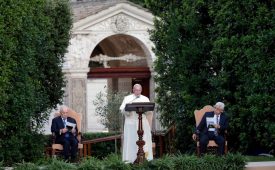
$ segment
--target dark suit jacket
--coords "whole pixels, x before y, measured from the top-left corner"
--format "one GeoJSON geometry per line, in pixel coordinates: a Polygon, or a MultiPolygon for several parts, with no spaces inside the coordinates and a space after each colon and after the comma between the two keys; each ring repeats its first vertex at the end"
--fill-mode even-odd
{"type": "MultiPolygon", "coordinates": [[[[196,129],[197,133],[203,134],[207,134],[208,133],[208,129],[206,121],[206,117],[214,117],[214,112],[206,112],[203,117],[199,125],[198,125],[196,129]]],[[[220,128],[218,132],[219,135],[224,135],[225,130],[228,128],[228,119],[226,115],[224,114],[226,113],[222,113],[220,114],[220,118],[219,122],[220,128]]]]}
{"type": "MultiPolygon", "coordinates": [[[[55,117],[52,121],[51,130],[51,132],[54,132],[56,137],[56,143],[63,143],[64,141],[64,136],[65,136],[64,134],[60,134],[60,129],[63,129],[64,128],[64,124],[61,116],[57,116],[59,117],[55,117]]],[[[67,117],[67,122],[74,123],[76,124],[76,120],[70,117],[67,117]]],[[[75,137],[76,138],[76,136],[74,136],[71,132],[70,135],[71,137],[75,137]]],[[[76,125],[76,134],[78,133],[78,130],[76,125]]]]}

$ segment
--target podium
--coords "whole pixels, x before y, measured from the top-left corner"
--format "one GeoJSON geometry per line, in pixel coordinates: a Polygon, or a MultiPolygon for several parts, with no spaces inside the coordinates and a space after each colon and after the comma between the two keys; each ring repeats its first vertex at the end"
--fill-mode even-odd
{"type": "Polygon", "coordinates": [[[132,103],[126,104],[125,111],[135,111],[138,115],[138,119],[139,121],[137,135],[138,133],[138,140],[136,143],[138,146],[137,158],[136,159],[134,162],[134,164],[140,164],[144,162],[145,158],[145,154],[143,148],[144,144],[145,146],[145,142],[143,139],[143,134],[144,134],[142,122],[142,114],[145,112],[149,111],[153,111],[155,106],[155,103],[149,102],[134,102],[136,103],[132,103]]]}

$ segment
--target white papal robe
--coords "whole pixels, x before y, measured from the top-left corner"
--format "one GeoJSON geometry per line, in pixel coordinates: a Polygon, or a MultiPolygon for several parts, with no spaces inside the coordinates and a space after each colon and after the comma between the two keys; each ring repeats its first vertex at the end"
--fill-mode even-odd
{"type": "MultiPolygon", "coordinates": [[[[138,147],[136,143],[138,139],[137,131],[138,129],[138,115],[135,111],[127,112],[125,111],[125,107],[127,103],[140,102],[150,102],[148,98],[145,96],[141,95],[137,97],[133,94],[132,94],[125,97],[120,107],[121,112],[125,115],[124,129],[123,138],[123,143],[122,160],[128,162],[133,163],[137,157],[138,147]]],[[[148,113],[143,114],[142,120],[143,128],[144,132],[143,139],[145,143],[144,147],[143,147],[145,154],[147,160],[153,160],[152,144],[151,127],[150,129],[149,123],[146,117],[146,114],[152,114],[152,112],[148,112],[148,113]]]]}

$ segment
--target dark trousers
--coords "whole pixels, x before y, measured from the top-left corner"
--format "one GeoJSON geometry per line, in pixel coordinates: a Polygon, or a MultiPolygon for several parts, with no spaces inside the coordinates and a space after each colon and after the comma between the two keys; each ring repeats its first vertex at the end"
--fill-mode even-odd
{"type": "Polygon", "coordinates": [[[65,160],[68,160],[70,155],[71,155],[71,159],[73,160],[76,159],[76,156],[78,148],[78,142],[76,138],[71,136],[72,137],[66,138],[64,138],[63,145],[63,153],[65,160]]]}
{"type": "Polygon", "coordinates": [[[223,136],[219,135],[216,136],[214,133],[215,132],[209,132],[205,134],[200,134],[200,142],[199,140],[200,146],[200,153],[202,154],[206,153],[207,146],[209,142],[209,140],[214,140],[215,142],[218,146],[218,153],[219,155],[223,155],[224,154],[225,140],[223,136]]]}

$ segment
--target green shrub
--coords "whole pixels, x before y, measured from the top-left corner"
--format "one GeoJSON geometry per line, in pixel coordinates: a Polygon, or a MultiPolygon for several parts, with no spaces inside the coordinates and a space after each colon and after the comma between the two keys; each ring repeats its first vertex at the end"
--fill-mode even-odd
{"type": "Polygon", "coordinates": [[[48,163],[45,168],[45,169],[54,170],[73,170],[77,169],[77,166],[73,164],[63,161],[65,160],[59,159],[61,160],[57,159],[52,159],[52,160],[49,165],[48,163]]]}
{"type": "Polygon", "coordinates": [[[148,168],[153,170],[162,169],[173,170],[175,166],[174,162],[174,158],[175,157],[166,155],[164,156],[163,157],[159,159],[155,159],[149,162],[148,164],[148,168]]]}
{"type": "Polygon", "coordinates": [[[93,101],[93,105],[94,103],[96,109],[95,110],[97,115],[100,116],[101,120],[101,123],[110,131],[122,131],[123,116],[120,111],[119,108],[121,104],[124,97],[127,93],[123,92],[116,92],[108,91],[106,92],[100,92],[96,95],[96,99],[93,101]]]}
{"type": "Polygon", "coordinates": [[[134,169],[153,169],[182,170],[203,170],[207,169],[216,170],[225,170],[229,169],[236,170],[244,169],[245,165],[245,157],[239,154],[230,154],[230,153],[225,156],[207,155],[200,157],[198,157],[194,155],[181,155],[181,154],[174,156],[169,156],[167,155],[162,158],[158,159],[155,159],[149,162],[145,162],[144,164],[137,166],[135,165],[131,167],[134,169]]]}
{"type": "Polygon", "coordinates": [[[32,161],[43,156],[44,145],[42,131],[41,129],[45,121],[48,121],[49,111],[61,102],[63,95],[64,79],[62,71],[62,63],[69,41],[72,21],[69,4],[67,0],[22,0],[18,1],[12,0],[1,0],[0,5],[0,92],[0,161],[3,160],[5,165],[9,165],[17,162],[28,161],[32,161]]]}
{"type": "MultiPolygon", "coordinates": [[[[115,152],[120,153],[121,145],[121,141],[122,140],[118,139],[116,144],[114,140],[112,141],[100,142],[92,145],[91,152],[92,152],[92,156],[97,158],[102,159],[106,157],[108,155],[115,152]]],[[[110,133],[84,133],[83,136],[83,141],[93,139],[105,137],[116,135],[120,134],[120,132],[112,132],[110,133]]]]}
{"type": "Polygon", "coordinates": [[[175,160],[175,167],[173,168],[180,170],[187,170],[200,169],[203,167],[201,166],[205,164],[206,163],[202,160],[204,159],[198,159],[198,157],[194,155],[190,156],[184,155],[179,155],[175,158],[174,162],[175,160]]]}
{"type": "Polygon", "coordinates": [[[40,168],[38,166],[33,163],[25,162],[21,163],[16,164],[15,168],[13,169],[18,170],[37,170],[40,168]]]}
{"type": "Polygon", "coordinates": [[[78,169],[81,170],[163,170],[161,169],[170,170],[207,170],[205,169],[214,170],[239,170],[244,169],[245,165],[245,157],[239,154],[230,154],[230,153],[225,156],[205,155],[206,156],[199,157],[192,155],[165,155],[163,158],[155,159],[151,161],[146,161],[142,164],[139,165],[128,163],[123,162],[121,155],[117,154],[111,154],[106,157],[102,160],[93,157],[89,157],[82,159],[78,164],[72,164],[65,162],[61,159],[59,160],[54,158],[48,159],[44,161],[37,162],[36,164],[24,162],[20,164],[18,164],[15,168],[19,170],[32,169],[34,170],[39,169],[62,170],[78,169]]]}
{"type": "Polygon", "coordinates": [[[274,88],[275,80],[275,59],[274,55],[275,23],[274,17],[275,5],[271,0],[262,1],[248,0],[243,1],[227,0],[220,0],[214,1],[202,0],[196,1],[192,0],[162,1],[146,0],[145,4],[157,17],[154,23],[154,29],[150,31],[151,39],[155,45],[154,51],[157,56],[154,67],[157,74],[155,75],[158,108],[162,125],[167,127],[172,122],[176,122],[177,132],[177,148],[183,152],[188,152],[194,145],[191,137],[194,127],[194,110],[199,109],[206,105],[213,104],[218,101],[223,101],[226,106],[226,112],[230,118],[228,134],[229,147],[236,151],[255,153],[268,152],[275,148],[275,133],[274,114],[275,92],[274,88]]]}
{"type": "Polygon", "coordinates": [[[104,167],[103,162],[96,158],[92,157],[86,157],[88,158],[84,158],[81,162],[81,163],[78,168],[80,170],[102,170],[104,167]]]}
{"type": "Polygon", "coordinates": [[[103,160],[104,168],[104,169],[109,170],[122,170],[120,169],[126,170],[130,170],[131,168],[130,164],[128,164],[122,161],[121,156],[122,155],[111,154],[109,155],[103,160]]]}
{"type": "Polygon", "coordinates": [[[3,161],[0,161],[0,170],[4,170],[4,166],[3,168],[4,164],[3,166],[3,161]]]}

